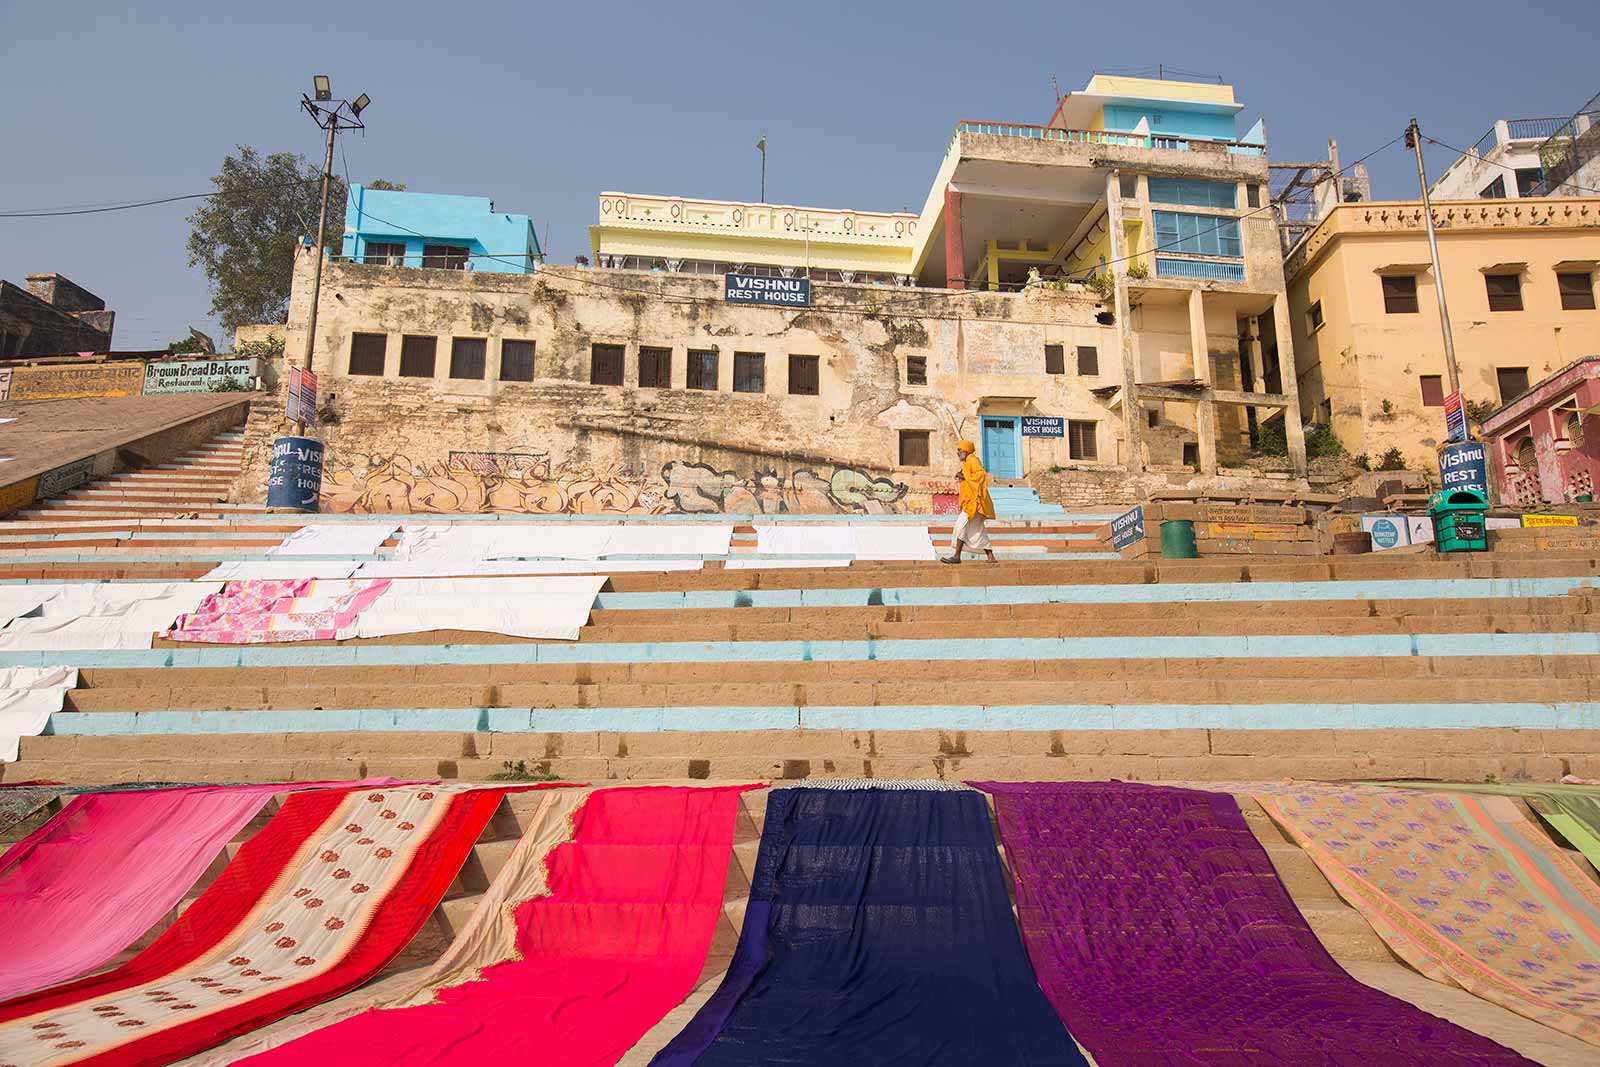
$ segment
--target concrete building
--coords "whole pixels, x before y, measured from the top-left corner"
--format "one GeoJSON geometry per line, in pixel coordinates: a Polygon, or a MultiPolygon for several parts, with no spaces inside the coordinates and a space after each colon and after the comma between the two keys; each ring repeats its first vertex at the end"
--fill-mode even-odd
{"type": "MultiPolygon", "coordinates": [[[[1433,274],[1420,202],[1346,203],[1333,208],[1296,247],[1285,264],[1302,415],[1308,421],[1329,424],[1348,451],[1374,456],[1396,447],[1413,467],[1433,467],[1435,445],[1444,438],[1444,401],[1448,388],[1433,274]]],[[[1432,202],[1464,401],[1480,409],[1501,407],[1576,358],[1600,351],[1600,312],[1596,312],[1596,271],[1600,264],[1600,198],[1539,198],[1507,203],[1479,199],[1432,202]]]]}
{"type": "Polygon", "coordinates": [[[369,189],[358,183],[349,185],[342,253],[346,260],[385,266],[425,267],[503,273],[531,273],[544,258],[532,222],[527,215],[495,213],[493,200],[483,197],[369,189]]]}
{"type": "Polygon", "coordinates": [[[1556,130],[1539,146],[1545,185],[1553,195],[1574,196],[1600,196],[1600,94],[1599,93],[1556,130]]]}
{"type": "Polygon", "coordinates": [[[104,300],[58,273],[42,273],[28,276],[25,289],[0,280],[0,359],[21,359],[81,352],[101,352],[110,350],[115,313],[106,309],[104,300]]]}
{"type": "MultiPolygon", "coordinates": [[[[972,437],[996,479],[1028,481],[1074,503],[1136,499],[1154,489],[1249,481],[1252,429],[1299,408],[1290,363],[1285,290],[1259,127],[1252,142],[1231,140],[1237,105],[1227,85],[1097,77],[1084,92],[1064,98],[1048,126],[958,123],[919,214],[888,214],[603,193],[591,239],[598,267],[546,267],[533,279],[386,271],[367,264],[332,263],[325,274],[314,367],[335,423],[323,429],[331,449],[328,506],[331,510],[729,510],[934,510],[950,492],[954,442],[972,437]],[[810,280],[808,303],[763,307],[727,301],[722,274],[810,280]]],[[[298,263],[286,351],[303,352],[310,255],[298,263]]],[[[1289,419],[1287,477],[1305,472],[1300,422],[1289,419]]],[[[264,408],[246,447],[256,450],[278,428],[264,408]]]]}
{"type": "Polygon", "coordinates": [[[1523,507],[1593,498],[1595,483],[1600,480],[1600,353],[1574,361],[1483,419],[1482,438],[1488,443],[1491,468],[1502,501],[1523,507]]]}
{"type": "Polygon", "coordinates": [[[1548,195],[1541,159],[1541,145],[1567,121],[1561,117],[1499,119],[1464,155],[1459,156],[1430,187],[1430,196],[1441,200],[1492,199],[1511,199],[1548,195]]]}
{"type": "MultiPolygon", "coordinates": [[[[1119,444],[1120,464],[1133,471],[1190,465],[1206,476],[1247,458],[1254,428],[1298,403],[1279,370],[1278,352],[1288,350],[1281,258],[1268,198],[1264,131],[1260,124],[1235,141],[1239,104],[1226,84],[1096,75],[1081,92],[1064,95],[1046,126],[968,121],[959,122],[917,216],[603,193],[591,238],[597,265],[610,269],[716,274],[734,270],[855,283],[891,283],[940,290],[1022,291],[1032,283],[1099,294],[1098,322],[1117,328],[1092,408],[1067,414],[1104,422],[1119,444]]],[[[969,397],[991,442],[982,442],[986,461],[1020,477],[1034,468],[1008,466],[1024,418],[1054,410],[1037,382],[1017,394],[969,397]]],[[[1297,471],[1304,471],[1300,426],[1286,427],[1297,471]]]]}

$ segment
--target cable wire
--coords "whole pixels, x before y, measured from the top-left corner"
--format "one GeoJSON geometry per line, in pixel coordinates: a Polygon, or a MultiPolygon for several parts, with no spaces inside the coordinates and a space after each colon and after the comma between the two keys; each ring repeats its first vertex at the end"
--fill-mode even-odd
{"type": "MultiPolygon", "coordinates": [[[[222,196],[226,191],[219,189],[211,192],[182,195],[143,201],[102,206],[0,212],[0,218],[41,218],[93,214],[134,209],[190,200],[222,196]]],[[[232,195],[290,188],[312,181],[320,181],[320,177],[315,179],[305,179],[293,182],[262,186],[253,189],[226,193],[232,195]]]]}
{"type": "MultiPolygon", "coordinates": [[[[1436,145],[1458,153],[1458,157],[1464,158],[1472,154],[1424,134],[1422,139],[1436,145]]],[[[1570,187],[1577,191],[1594,195],[1600,195],[1600,190],[1592,189],[1569,182],[1563,182],[1558,188],[1570,187]]],[[[1480,155],[1476,157],[1482,162],[1513,172],[1520,169],[1496,160],[1491,160],[1480,155]]],[[[1527,199],[1550,199],[1547,195],[1542,197],[1527,197],[1527,199]]],[[[1500,198],[1480,198],[1484,199],[1502,199],[1500,198]]]]}

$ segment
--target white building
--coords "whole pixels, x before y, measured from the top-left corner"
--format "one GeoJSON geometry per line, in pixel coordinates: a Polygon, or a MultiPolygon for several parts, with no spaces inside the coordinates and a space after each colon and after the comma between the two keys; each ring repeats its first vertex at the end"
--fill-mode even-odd
{"type": "Polygon", "coordinates": [[[1479,198],[1497,199],[1547,195],[1540,151],[1541,145],[1568,121],[1563,117],[1500,119],[1463,155],[1457,159],[1431,187],[1430,193],[1434,198],[1456,200],[1479,198]]]}

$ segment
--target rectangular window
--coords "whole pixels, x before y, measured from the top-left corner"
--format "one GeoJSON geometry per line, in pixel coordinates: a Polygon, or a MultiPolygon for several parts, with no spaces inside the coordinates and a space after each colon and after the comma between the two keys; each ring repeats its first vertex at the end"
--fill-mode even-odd
{"type": "Polygon", "coordinates": [[[348,374],[355,375],[382,376],[385,372],[387,335],[358,333],[352,336],[348,374]]]}
{"type": "Polygon", "coordinates": [[[591,384],[602,385],[624,385],[625,346],[612,344],[593,344],[591,348],[591,384]]]}
{"type": "Polygon", "coordinates": [[[1260,187],[1254,184],[1246,185],[1247,206],[1251,208],[1256,208],[1260,207],[1261,198],[1260,195],[1260,187]]]}
{"type": "Polygon", "coordinates": [[[1528,369],[1524,367],[1503,367],[1496,369],[1497,384],[1502,405],[1507,403],[1528,390],[1529,384],[1528,369]]]}
{"type": "Polygon", "coordinates": [[[1420,380],[1422,404],[1426,407],[1442,407],[1444,403],[1442,377],[1438,375],[1421,375],[1420,380]]]}
{"type": "Polygon", "coordinates": [[[1498,176],[1490,184],[1480,191],[1479,198],[1494,199],[1503,199],[1507,197],[1506,187],[1504,176],[1498,176]]]}
{"type": "Polygon", "coordinates": [[[1307,316],[1309,331],[1314,332],[1322,327],[1324,321],[1322,307],[1320,300],[1312,303],[1307,311],[1307,316]]]}
{"type": "Polygon", "coordinates": [[[1157,203],[1225,209],[1234,209],[1237,205],[1237,186],[1232,183],[1199,180],[1151,177],[1148,181],[1150,201],[1157,203]]]}
{"type": "Polygon", "coordinates": [[[1535,195],[1537,187],[1543,182],[1543,173],[1541,167],[1515,168],[1514,175],[1520,197],[1527,197],[1535,195]]]}
{"type": "Polygon", "coordinates": [[[1413,275],[1386,275],[1381,277],[1382,292],[1386,314],[1403,314],[1418,313],[1419,309],[1417,297],[1417,278],[1413,275]]]}
{"type": "Polygon", "coordinates": [[[1559,273],[1557,278],[1561,307],[1566,310],[1596,310],[1596,303],[1593,281],[1593,276],[1589,273],[1559,273]]]}
{"type": "Polygon", "coordinates": [[[364,247],[363,263],[370,265],[377,265],[397,267],[404,265],[405,247],[404,243],[374,242],[368,242],[364,247]]]}
{"type": "Polygon", "coordinates": [[[1485,279],[1490,312],[1507,311],[1522,311],[1523,307],[1520,286],[1521,278],[1519,274],[1485,274],[1485,279]]]}
{"type": "Polygon", "coordinates": [[[800,395],[815,396],[819,395],[819,356],[790,355],[789,360],[788,391],[792,395],[800,395]]]}
{"type": "Polygon", "coordinates": [[[1093,421],[1068,420],[1068,438],[1069,458],[1075,460],[1097,460],[1096,430],[1097,423],[1093,421]]]}
{"type": "Polygon", "coordinates": [[[1097,347],[1091,346],[1081,346],[1077,346],[1077,371],[1080,376],[1095,376],[1099,375],[1097,347]]]}
{"type": "Polygon", "coordinates": [[[1119,177],[1119,187],[1120,195],[1126,199],[1135,199],[1137,195],[1138,174],[1122,173],[1119,177]]]}
{"type": "Polygon", "coordinates": [[[505,381],[530,382],[534,381],[534,364],[535,342],[530,340],[503,340],[501,344],[501,355],[500,380],[505,381]]]}
{"type": "Polygon", "coordinates": [[[1153,428],[1160,426],[1160,414],[1158,409],[1154,408],[1150,408],[1146,410],[1147,426],[1153,428]]]}
{"type": "Polygon", "coordinates": [[[671,348],[641,346],[639,350],[638,386],[649,388],[671,388],[671,348]]]}
{"type": "Polygon", "coordinates": [[[1237,219],[1161,211],[1153,212],[1158,250],[1235,258],[1242,258],[1242,247],[1237,219]]]}
{"type": "Polygon", "coordinates": [[[487,341],[481,338],[452,338],[450,377],[456,379],[483,380],[485,376],[486,353],[487,341]]]}
{"type": "Polygon", "coordinates": [[[688,389],[715,391],[718,387],[718,355],[717,351],[690,350],[687,357],[687,379],[686,384],[688,389]]]}
{"type": "Polygon", "coordinates": [[[765,372],[764,353],[735,352],[734,357],[734,392],[759,393],[765,393],[765,372]]]}
{"type": "Polygon", "coordinates": [[[422,267],[460,270],[465,270],[470,260],[470,249],[464,246],[424,244],[422,267]]]}
{"type": "Polygon", "coordinates": [[[1045,373],[1050,374],[1065,374],[1064,353],[1064,346],[1057,344],[1047,344],[1044,349],[1045,355],[1045,373]]]}
{"type": "Polygon", "coordinates": [[[899,465],[903,467],[927,467],[930,462],[930,432],[923,430],[900,430],[899,435],[899,465]]]}
{"type": "Polygon", "coordinates": [[[908,356],[906,362],[906,385],[923,386],[927,384],[927,356],[908,356]]]}
{"type": "Polygon", "coordinates": [[[408,335],[403,337],[399,375],[403,377],[432,378],[434,374],[437,337],[408,335]]]}

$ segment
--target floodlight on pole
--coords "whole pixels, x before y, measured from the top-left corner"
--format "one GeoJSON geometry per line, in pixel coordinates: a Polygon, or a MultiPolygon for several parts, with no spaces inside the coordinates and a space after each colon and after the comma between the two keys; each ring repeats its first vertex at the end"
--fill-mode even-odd
{"type": "Polygon", "coordinates": [[[352,113],[358,118],[362,112],[370,103],[370,98],[367,94],[362,93],[352,102],[351,107],[352,113]]]}
{"type": "Polygon", "coordinates": [[[331,78],[326,75],[315,75],[313,80],[314,84],[314,96],[317,101],[328,101],[332,99],[331,86],[331,78]]]}

